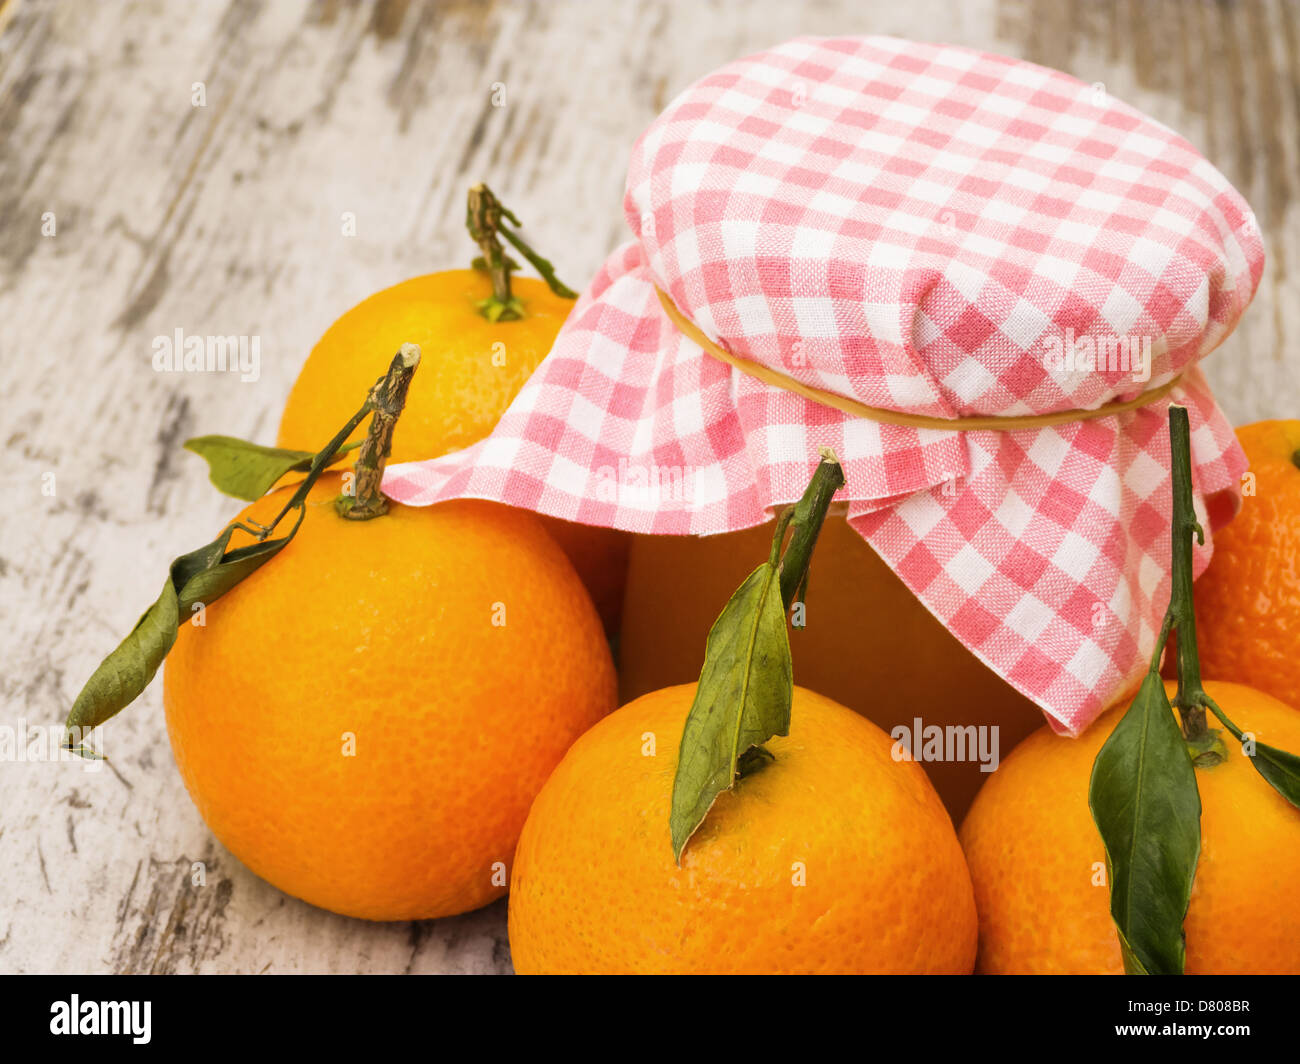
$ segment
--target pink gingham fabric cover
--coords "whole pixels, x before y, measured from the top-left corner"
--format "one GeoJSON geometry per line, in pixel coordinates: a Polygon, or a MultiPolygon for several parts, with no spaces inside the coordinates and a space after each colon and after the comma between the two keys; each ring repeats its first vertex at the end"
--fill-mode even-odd
{"type": "Polygon", "coordinates": [[[1222,342],[1255,292],[1264,252],[1248,206],[1224,178],[1179,135],[1075,78],[1025,62],[956,47],[871,37],[796,40],[724,66],[680,94],[633,147],[624,210],[635,239],[612,253],[577,303],[554,347],[487,440],[458,453],[389,469],[384,492],[411,506],[464,496],[491,499],[570,520],[652,534],[717,534],[758,524],[801,495],[822,446],[832,447],[846,468],[848,519],[923,603],[982,661],[1044,709],[1058,730],[1075,734],[1136,681],[1151,654],[1168,596],[1170,488],[1166,399],[1131,413],[1038,430],[958,432],[878,425],[758,382],[705,353],[668,322],[654,292],[657,284],[698,327],[731,353],[872,406],[948,418],[1092,408],[1185,375],[1170,398],[1189,407],[1198,511],[1212,493],[1236,493],[1246,463],[1195,362],[1222,342]],[[1152,341],[1149,381],[1104,345],[1115,338],[1152,341]],[[1079,354],[1090,340],[1103,343],[1103,367],[1091,370],[1079,354]]]}

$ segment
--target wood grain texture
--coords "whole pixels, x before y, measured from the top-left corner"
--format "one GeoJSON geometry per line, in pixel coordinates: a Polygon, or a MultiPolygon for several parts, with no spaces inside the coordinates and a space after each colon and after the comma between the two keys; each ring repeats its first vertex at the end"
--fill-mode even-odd
{"type": "MultiPolygon", "coordinates": [[[[374,290],[420,272],[463,264],[471,252],[461,227],[465,187],[486,178],[576,287],[624,235],[620,206],[626,155],[637,134],[679,89],[726,60],[800,33],[887,33],[961,43],[1019,55],[1068,70],[1179,129],[1225,171],[1256,208],[1271,259],[1248,320],[1206,364],[1225,407],[1237,422],[1300,411],[1300,374],[1287,342],[1300,335],[1300,188],[1300,6],[1288,0],[979,0],[968,4],[891,0],[469,3],[135,0],[6,3],[0,10],[0,389],[7,507],[0,538],[0,726],[59,723],[83,680],[159,589],[166,559],[209,538],[235,508],[210,491],[201,462],[178,449],[188,435],[219,431],[271,442],[280,408],[306,351],[335,316],[374,290]],[[153,372],[151,341],[180,327],[187,333],[261,337],[260,378],[153,372]],[[191,105],[193,83],[205,84],[206,105],[191,105]],[[356,236],[343,236],[343,213],[355,214],[356,236]],[[53,473],[56,494],[42,495],[43,475],[53,473]],[[47,211],[58,228],[42,235],[47,211]]],[[[288,898],[253,877],[207,833],[172,767],[156,686],[105,730],[108,765],[0,763],[0,971],[268,972],[508,972],[504,904],[451,921],[383,926],[338,918],[288,898]]]]}

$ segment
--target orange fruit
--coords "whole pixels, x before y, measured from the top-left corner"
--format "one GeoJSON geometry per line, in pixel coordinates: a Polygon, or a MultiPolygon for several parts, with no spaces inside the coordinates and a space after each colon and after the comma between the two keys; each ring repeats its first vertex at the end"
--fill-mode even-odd
{"type": "MultiPolygon", "coordinates": [[[[312,350],[292,389],[279,425],[278,446],[315,452],[325,445],[357,409],[359,399],[384,372],[402,343],[419,344],[425,359],[410,387],[403,412],[394,434],[390,464],[436,457],[465,448],[489,434],[511,401],[550,349],[573,303],[552,293],[542,280],[514,276],[511,290],[525,305],[522,320],[491,323],[477,310],[477,303],[493,293],[487,273],[469,269],[445,271],[413,278],[371,295],[335,321],[312,350]]],[[[609,629],[614,631],[620,611],[627,545],[626,533],[543,518],[543,524],[560,544],[583,579],[609,629]]],[[[353,438],[364,436],[364,422],[353,438]]]]}
{"type": "MultiPolygon", "coordinates": [[[[607,643],[589,598],[563,553],[530,513],[479,501],[458,501],[425,508],[392,507],[386,515],[366,521],[343,520],[333,507],[342,479],[324,476],[310,492],[302,528],[282,552],[206,609],[203,627],[183,622],[165,668],[164,700],[173,753],[190,794],[216,837],[249,868],[285,892],[332,911],[375,920],[424,919],[472,910],[502,895],[515,844],[530,803],[571,742],[613,707],[616,683],[607,643]]],[[[283,488],[248,506],[239,520],[270,521],[287,499],[283,488]]],[[[236,531],[231,548],[251,541],[236,531]]]]}
{"type": "MultiPolygon", "coordinates": [[[[814,553],[806,602],[806,627],[789,629],[795,674],[801,683],[867,716],[888,732],[900,724],[912,731],[918,716],[925,726],[978,725],[997,727],[1000,750],[1006,751],[1044,722],[1042,712],[985,666],[944,628],[844,519],[828,515],[814,553]]],[[[698,679],[707,635],[723,604],[748,573],[768,556],[773,529],[770,524],[744,531],[709,537],[633,537],[620,642],[620,701],[625,702],[657,688],[698,679]]],[[[986,776],[976,760],[923,763],[955,822],[959,820],[986,776]]]]}
{"type": "Polygon", "coordinates": [[[509,935],[515,971],[522,973],[671,973],[915,972],[968,973],[974,958],[976,919],[968,876],[951,821],[917,763],[893,760],[890,739],[866,719],[811,691],[795,687],[790,735],[765,744],[775,759],[721,795],[675,865],[670,838],[669,814],[678,747],[695,688],[686,684],[648,694],[602,720],[574,744],[538,796],[525,825],[515,859],[509,906],[509,935]]]}
{"type": "Polygon", "coordinates": [[[1258,422],[1236,430],[1248,457],[1250,472],[1254,474],[1253,494],[1245,494],[1238,515],[1215,535],[1213,560],[1196,584],[1195,603],[1202,669],[1204,676],[1248,684],[1294,706],[1300,706],[1300,463],[1300,420],[1258,422]]]}
{"type": "MultiPolygon", "coordinates": [[[[1105,883],[1105,849],[1088,807],[1089,782],[1094,758],[1127,706],[1109,710],[1082,737],[1068,740],[1043,727],[1016,748],[979,793],[960,831],[973,882],[980,922],[979,973],[1122,973],[1123,965],[1105,883]]],[[[1295,884],[1300,881],[1300,813],[1262,779],[1226,731],[1227,761],[1195,770],[1202,806],[1202,848],[1185,924],[1187,973],[1300,973],[1300,913],[1295,904],[1295,884]]],[[[1262,742],[1291,751],[1300,749],[1300,712],[1261,692],[1236,684],[1210,681],[1204,687],[1232,721],[1262,742]]]]}

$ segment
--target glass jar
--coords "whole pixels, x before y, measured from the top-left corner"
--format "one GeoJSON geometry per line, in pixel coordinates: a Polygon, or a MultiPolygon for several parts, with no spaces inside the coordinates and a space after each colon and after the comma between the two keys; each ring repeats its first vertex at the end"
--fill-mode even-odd
{"type": "MultiPolygon", "coordinates": [[[[923,766],[958,824],[987,773],[1022,738],[1045,722],[1043,712],[989,669],[952,636],[844,519],[832,513],[826,519],[813,556],[802,627],[789,627],[795,683],[836,700],[871,719],[887,733],[905,727],[909,750],[921,749],[923,766]]],[[[769,525],[710,537],[635,536],[632,543],[619,650],[622,703],[654,689],[698,680],[709,630],[732,593],[769,552],[773,528],[769,525]]]]}

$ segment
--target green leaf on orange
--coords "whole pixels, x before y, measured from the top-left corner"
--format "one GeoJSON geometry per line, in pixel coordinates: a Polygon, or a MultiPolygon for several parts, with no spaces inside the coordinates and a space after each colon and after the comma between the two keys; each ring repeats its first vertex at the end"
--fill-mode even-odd
{"type": "Polygon", "coordinates": [[[1182,974],[1185,957],[1184,923],[1200,850],[1200,800],[1191,759],[1159,674],[1149,671],[1135,699],[1096,756],[1090,780],[1089,806],[1104,843],[1109,871],[1111,911],[1119,935],[1126,971],[1132,974],[1182,974]]]}
{"type": "Polygon", "coordinates": [[[781,591],[779,565],[769,560],[755,569],[732,596],[711,629],[696,694],[683,731],[672,794],[670,830],[674,856],[679,863],[685,845],[707,815],[718,795],[733,786],[743,765],[751,772],[758,764],[750,751],[776,735],[788,735],[793,691],[792,666],[781,591]]]}
{"type": "MultiPolygon", "coordinates": [[[[69,738],[89,731],[116,715],[144,691],[176,640],[178,627],[198,603],[209,605],[280,551],[295,536],[305,511],[300,507],[297,521],[285,536],[226,551],[234,526],[229,526],[213,541],[172,561],[168,577],[156,601],[145,611],[122,642],[99,665],[78,694],[66,722],[69,738]]],[[[85,750],[70,741],[69,749],[85,750]]]]}
{"type": "MultiPolygon", "coordinates": [[[[209,435],[188,439],[183,446],[208,462],[210,481],[224,494],[247,501],[256,500],[270,490],[280,478],[291,472],[306,472],[311,469],[315,454],[297,450],[268,447],[226,435],[209,435]]],[[[339,448],[323,464],[330,465],[342,459],[347,452],[359,446],[359,441],[339,448]]]]}
{"type": "Polygon", "coordinates": [[[1254,753],[1250,755],[1252,763],[1258,773],[1284,798],[1295,807],[1300,808],[1300,757],[1289,752],[1255,741],[1254,746],[1254,753]]]}
{"type": "MultiPolygon", "coordinates": [[[[404,343],[392,360],[386,374],[377,380],[360,408],[318,454],[263,447],[231,437],[211,436],[192,439],[185,446],[208,459],[213,483],[222,491],[250,501],[261,497],[285,473],[298,470],[305,474],[270,525],[230,523],[214,541],[175,559],[170,565],[168,578],[157,600],[139,619],[127,637],[98,666],[77,697],[66,721],[65,748],[85,756],[96,756],[79,738],[118,713],[146,688],[177,639],[177,630],[196,604],[211,604],[280,552],[296,535],[306,514],[305,501],[324,469],[359,444],[345,444],[357,426],[377,410],[376,403],[404,393],[419,359],[419,346],[404,343]],[[237,526],[256,535],[256,541],[230,551],[226,549],[237,526]],[[268,538],[286,516],[296,509],[298,515],[289,533],[277,539],[268,538]]],[[[388,416],[395,419],[402,406],[399,398],[388,416]]]]}
{"type": "Polygon", "coordinates": [[[1249,756],[1256,771],[1285,799],[1294,806],[1300,809],[1300,757],[1287,751],[1261,743],[1252,737],[1248,740],[1243,732],[1207,694],[1203,701],[1238,741],[1243,743],[1243,751],[1249,756]]]}

